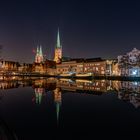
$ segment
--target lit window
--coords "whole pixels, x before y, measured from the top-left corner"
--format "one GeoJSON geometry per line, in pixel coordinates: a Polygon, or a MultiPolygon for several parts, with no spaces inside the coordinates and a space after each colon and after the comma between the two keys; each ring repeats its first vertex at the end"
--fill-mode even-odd
{"type": "Polygon", "coordinates": [[[98,71],[98,67],[96,67],[97,72],[98,71]]]}

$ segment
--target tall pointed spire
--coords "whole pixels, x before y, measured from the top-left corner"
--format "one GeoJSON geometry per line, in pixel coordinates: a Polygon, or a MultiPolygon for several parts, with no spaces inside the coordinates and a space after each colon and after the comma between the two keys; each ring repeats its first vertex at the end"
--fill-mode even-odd
{"type": "Polygon", "coordinates": [[[60,42],[60,38],[59,29],[58,27],[57,40],[57,41],[55,49],[54,60],[56,63],[60,63],[62,58],[62,47],[60,42]]]}
{"type": "Polygon", "coordinates": [[[37,49],[36,53],[38,56],[39,52],[39,47],[37,45],[37,49]]]}
{"type": "Polygon", "coordinates": [[[58,27],[57,39],[57,43],[56,47],[59,48],[61,48],[60,38],[59,29],[58,27]]]}
{"type": "Polygon", "coordinates": [[[39,54],[42,56],[43,55],[42,50],[42,46],[40,44],[40,49],[39,54]]]}
{"type": "Polygon", "coordinates": [[[35,57],[35,61],[36,63],[40,63],[43,62],[43,58],[44,60],[43,56],[42,47],[41,45],[39,46],[37,46],[36,56],[35,57]]]}

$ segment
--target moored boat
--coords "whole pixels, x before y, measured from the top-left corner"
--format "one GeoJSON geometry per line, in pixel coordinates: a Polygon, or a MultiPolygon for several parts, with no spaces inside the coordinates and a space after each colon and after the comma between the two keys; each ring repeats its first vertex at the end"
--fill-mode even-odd
{"type": "Polygon", "coordinates": [[[81,78],[88,77],[86,78],[91,77],[94,75],[91,73],[79,73],[74,76],[81,78]]]}
{"type": "Polygon", "coordinates": [[[76,75],[73,73],[63,73],[58,75],[61,77],[72,77],[76,75]]]}

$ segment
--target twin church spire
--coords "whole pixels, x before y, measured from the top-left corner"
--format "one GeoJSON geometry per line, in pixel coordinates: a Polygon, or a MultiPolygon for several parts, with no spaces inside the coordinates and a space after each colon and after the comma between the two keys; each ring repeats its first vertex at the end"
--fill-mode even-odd
{"type": "Polygon", "coordinates": [[[40,45],[41,46],[37,46],[36,54],[35,59],[35,63],[40,63],[44,61],[42,50],[42,46],[40,45]]]}
{"type": "MultiPolygon", "coordinates": [[[[60,40],[59,27],[58,29],[57,36],[57,40],[54,54],[54,60],[56,63],[60,63],[62,58],[62,48],[60,40]]],[[[40,63],[44,61],[42,49],[42,48],[41,44],[40,46],[37,46],[36,54],[35,59],[35,63],[40,63]]]]}

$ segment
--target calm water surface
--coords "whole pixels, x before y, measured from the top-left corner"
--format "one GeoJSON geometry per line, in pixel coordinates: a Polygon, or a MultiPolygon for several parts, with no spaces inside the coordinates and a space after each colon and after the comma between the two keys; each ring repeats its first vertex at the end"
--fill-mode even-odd
{"type": "Polygon", "coordinates": [[[64,137],[64,134],[67,134],[67,137],[74,137],[76,133],[77,136],[100,135],[104,134],[106,135],[110,135],[110,132],[116,135],[126,134],[127,135],[135,135],[139,132],[140,128],[140,82],[116,81],[94,80],[93,81],[85,80],[56,79],[52,78],[45,79],[41,78],[38,79],[34,78],[31,79],[27,78],[23,79],[16,77],[10,77],[0,81],[0,138],[8,137],[10,139],[28,140],[37,139],[41,140],[53,138],[59,138],[64,137]]]}

